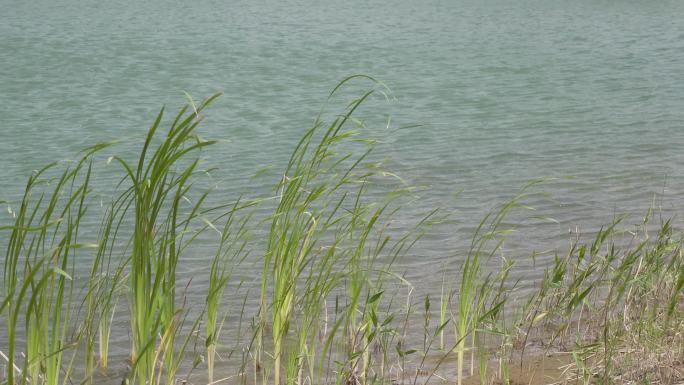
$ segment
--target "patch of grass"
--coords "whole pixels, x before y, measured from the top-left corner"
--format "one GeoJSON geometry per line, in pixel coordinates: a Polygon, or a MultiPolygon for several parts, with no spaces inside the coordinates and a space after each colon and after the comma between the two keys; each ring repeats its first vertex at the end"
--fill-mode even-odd
{"type": "Polygon", "coordinates": [[[425,384],[438,381],[462,384],[528,383],[534,375],[524,364],[530,357],[568,353],[567,365],[554,382],[597,384],[676,382],[684,372],[684,332],[682,233],[666,220],[655,233],[648,232],[651,212],[637,228],[624,229],[621,217],[599,231],[588,243],[579,234],[568,251],[552,259],[538,283],[520,299],[513,260],[503,253],[504,242],[517,225],[508,222],[511,212],[530,209],[524,204],[538,180],[485,216],[475,231],[468,252],[449,261],[462,264],[458,275],[443,275],[441,292],[416,295],[417,285],[394,271],[395,262],[410,252],[431,225],[444,219],[433,209],[398,235],[392,221],[404,206],[417,203],[412,189],[371,159],[375,142],[364,136],[364,122],[356,116],[370,97],[390,92],[380,82],[359,75],[344,80],[330,95],[336,98],[352,81],[368,81],[372,88],[353,99],[341,113],[326,123],[321,113],[295,148],[271,197],[250,200],[241,198],[208,208],[209,191],[197,192],[201,149],[212,144],[195,134],[203,112],[217,96],[186,106],[168,122],[162,109],[150,128],[135,163],[113,155],[109,160],[121,166],[122,176],[109,205],[101,214],[99,232],[86,232],[84,223],[92,203],[94,160],[110,143],[90,147],[60,173],[56,163],[31,174],[12,224],[0,228],[6,240],[0,308],[7,331],[7,346],[0,349],[7,364],[2,384],[36,384],[99,383],[97,366],[105,379],[109,365],[109,343],[117,318],[130,321],[130,368],[110,381],[148,385],[189,381],[196,368],[206,368],[207,383],[231,382],[284,385],[331,384],[346,385],[425,384]],[[201,312],[187,302],[185,293],[193,281],[179,281],[178,266],[199,239],[216,239],[206,267],[207,285],[201,312]],[[259,263],[261,272],[257,314],[251,319],[248,301],[231,288],[234,270],[248,258],[259,263]],[[240,320],[236,340],[226,343],[223,322],[231,315],[240,320]],[[246,235],[264,223],[268,224],[259,253],[246,235]],[[235,376],[224,377],[223,361],[240,361],[235,376]],[[263,204],[271,212],[257,222],[249,209],[263,204]],[[225,309],[227,295],[243,304],[240,309],[225,309]],[[226,360],[221,360],[221,347],[232,346],[226,360]],[[77,271],[88,271],[82,282],[75,279],[77,271]],[[431,301],[439,295],[439,308],[434,310],[431,301]],[[87,270],[77,270],[75,265],[87,262],[87,270]]]}

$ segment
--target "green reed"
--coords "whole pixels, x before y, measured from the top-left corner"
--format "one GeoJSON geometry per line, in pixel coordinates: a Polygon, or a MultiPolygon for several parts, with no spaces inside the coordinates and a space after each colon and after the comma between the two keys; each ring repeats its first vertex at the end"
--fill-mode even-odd
{"type": "MultiPolygon", "coordinates": [[[[529,208],[520,202],[528,195],[527,190],[542,182],[542,180],[532,182],[523,188],[519,194],[485,216],[474,232],[469,250],[462,267],[458,293],[457,313],[453,315],[456,345],[457,383],[462,384],[467,337],[471,336],[471,366],[475,361],[475,351],[484,349],[478,349],[477,342],[482,318],[492,318],[494,323],[499,310],[505,303],[504,293],[505,287],[496,283],[504,283],[512,265],[506,264],[501,271],[497,281],[492,281],[483,274],[483,263],[485,267],[500,251],[507,236],[514,229],[504,226],[504,221],[513,209],[520,208],[529,208]],[[495,300],[488,303],[491,298],[495,300]]],[[[473,374],[474,370],[472,365],[469,373],[473,374]]]]}
{"type": "MultiPolygon", "coordinates": [[[[373,92],[369,91],[353,102],[345,113],[325,127],[319,118],[298,144],[289,161],[278,189],[278,202],[273,215],[268,238],[263,270],[260,317],[259,348],[263,347],[263,330],[267,322],[266,311],[270,310],[272,330],[274,383],[281,384],[283,360],[287,362],[286,382],[301,381],[304,362],[308,361],[311,369],[314,351],[308,344],[310,328],[316,320],[329,292],[333,290],[341,277],[332,270],[339,263],[346,264],[345,259],[349,258],[353,267],[355,258],[363,248],[363,241],[355,239],[361,207],[360,200],[354,202],[348,214],[344,206],[351,200],[350,187],[363,184],[370,175],[366,173],[356,173],[357,168],[368,154],[370,148],[357,155],[350,153],[336,154],[335,150],[341,142],[349,142],[356,132],[345,128],[355,111],[373,92]],[[303,310],[303,326],[298,330],[299,338],[298,348],[286,353],[284,346],[284,341],[294,321],[295,311],[299,305],[303,310]],[[322,246],[322,239],[331,233],[336,236],[330,245],[322,246]],[[309,267],[317,276],[309,275],[308,279],[301,279],[309,267]],[[272,299],[268,304],[266,299],[270,295],[272,299]]],[[[368,230],[375,225],[373,221],[365,225],[368,230]]],[[[351,285],[358,284],[358,277],[354,276],[351,285]]],[[[362,239],[367,235],[369,231],[362,231],[362,239]]]]}
{"type": "Polygon", "coordinates": [[[64,362],[65,353],[72,352],[77,342],[70,337],[74,295],[74,268],[78,250],[95,246],[80,241],[78,236],[81,222],[87,211],[92,171],[91,156],[108,145],[100,144],[87,149],[82,154],[81,158],[59,175],[52,178],[46,177],[56,164],[51,164],[36,172],[29,178],[14,224],[0,229],[4,231],[9,230],[10,234],[4,261],[3,278],[4,299],[0,308],[6,314],[8,337],[8,383],[59,384],[62,375],[68,379],[72,369],[73,355],[71,360],[64,362]],[[20,366],[15,363],[18,325],[21,316],[24,322],[24,363],[20,366]]]}
{"type": "MultiPolygon", "coordinates": [[[[229,312],[223,306],[235,267],[252,254],[246,237],[253,225],[252,216],[241,211],[258,204],[272,204],[261,267],[260,307],[253,323],[252,341],[242,348],[238,383],[247,384],[246,366],[254,365],[253,383],[299,385],[326,383],[362,385],[432,381],[443,363],[456,361],[456,382],[461,384],[465,375],[466,352],[470,352],[470,373],[486,384],[494,379],[510,384],[513,355],[519,353],[521,369],[530,341],[545,346],[549,355],[570,346],[572,362],[566,380],[611,384],[623,379],[664,382],[657,365],[676,365],[684,359],[682,288],[684,284],[682,233],[666,220],[654,234],[647,232],[650,213],[638,227],[625,230],[623,217],[599,230],[589,243],[577,236],[567,253],[549,259],[544,274],[525,300],[517,297],[517,283],[509,279],[516,266],[503,252],[504,240],[517,227],[506,222],[513,211],[528,208],[524,203],[536,181],[484,217],[474,233],[459,275],[442,279],[438,322],[432,319],[431,293],[414,302],[414,285],[393,270],[395,261],[408,253],[435,219],[432,211],[404,233],[396,235],[391,222],[403,206],[417,201],[411,191],[370,159],[375,142],[364,138],[362,120],[355,118],[363,104],[376,93],[387,92],[382,85],[370,79],[375,88],[354,99],[341,114],[326,124],[320,115],[295,148],[272,197],[259,200],[241,200],[205,208],[209,192],[196,193],[200,150],[214,142],[201,140],[195,132],[204,110],[216,97],[182,109],[168,124],[162,109],[149,130],[135,165],[115,156],[125,175],[116,188],[121,190],[103,212],[94,243],[85,239],[84,220],[92,204],[93,158],[110,144],[99,144],[84,151],[78,160],[54,177],[56,165],[49,165],[30,176],[13,224],[0,229],[9,234],[4,262],[0,310],[8,329],[6,384],[43,384],[94,383],[97,365],[105,373],[110,364],[109,345],[115,315],[128,315],[131,327],[131,366],[122,381],[148,385],[188,381],[194,369],[206,364],[208,382],[216,382],[219,352],[226,339],[221,332],[229,312]],[[192,313],[182,286],[177,279],[178,265],[200,234],[218,234],[218,244],[208,267],[208,286],[202,315],[192,313]],[[89,267],[84,283],[75,281],[76,264],[85,261],[89,267]],[[128,303],[129,313],[117,311],[121,299],[128,303]],[[493,357],[498,356],[499,373],[490,369],[493,357]],[[453,340],[443,333],[450,324],[454,327],[453,340]],[[423,333],[415,347],[410,337],[423,333]]],[[[241,321],[232,352],[239,350],[243,319],[250,320],[245,297],[242,308],[233,312],[241,321]]],[[[337,96],[343,85],[361,77],[350,77],[332,91],[337,96]]]]}
{"type": "MultiPolygon", "coordinates": [[[[168,384],[174,381],[177,357],[175,350],[175,335],[181,324],[183,309],[176,308],[176,271],[189,221],[180,219],[181,203],[193,184],[191,178],[198,164],[196,159],[184,164],[180,161],[189,154],[215,142],[202,140],[193,132],[201,120],[199,113],[219,95],[214,95],[203,102],[190,113],[184,108],[177,114],[160,145],[150,154],[152,142],[162,122],[164,110],[159,113],[146,138],[136,168],[132,167],[120,157],[114,157],[124,168],[131,184],[131,196],[134,212],[134,231],[131,249],[129,286],[131,315],[133,379],[137,377],[139,383],[143,385],[153,380],[157,374],[157,360],[164,360],[168,384]]],[[[191,209],[190,218],[194,217],[204,199],[200,199],[191,209]]]]}
{"type": "Polygon", "coordinates": [[[245,216],[236,223],[236,212],[247,207],[237,200],[231,209],[225,214],[227,218],[223,227],[219,232],[220,238],[219,245],[216,253],[212,260],[208,279],[209,285],[206,300],[206,316],[205,329],[206,337],[205,344],[207,351],[207,367],[209,384],[214,382],[214,370],[216,350],[220,337],[222,327],[227,313],[219,321],[220,308],[226,288],[232,275],[234,266],[242,262],[247,255],[245,238],[247,233],[247,226],[250,216],[245,216]]]}

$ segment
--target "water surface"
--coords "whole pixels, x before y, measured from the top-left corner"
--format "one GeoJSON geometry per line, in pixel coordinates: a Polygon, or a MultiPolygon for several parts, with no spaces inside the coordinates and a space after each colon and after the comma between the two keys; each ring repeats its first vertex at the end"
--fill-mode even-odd
{"type": "MultiPolygon", "coordinates": [[[[631,214],[634,222],[652,206],[668,217],[681,213],[684,174],[684,3],[678,1],[505,1],[501,0],[275,1],[32,1],[0,0],[0,176],[0,198],[16,205],[29,172],[51,161],[72,159],[78,150],[97,141],[122,139],[116,151],[130,155],[139,149],[142,137],[161,105],[174,109],[185,102],[184,91],[199,99],[219,90],[226,94],[209,110],[201,135],[222,141],[204,154],[207,164],[220,167],[213,175],[219,187],[213,201],[230,201],[241,193],[268,194],[294,145],[318,113],[336,82],[353,73],[367,73],[389,85],[394,98],[387,104],[377,97],[361,114],[370,118],[369,132],[383,141],[375,153],[409,184],[424,186],[420,201],[402,213],[406,225],[438,205],[455,220],[433,230],[396,269],[420,284],[420,292],[440,290],[441,270],[449,256],[461,256],[472,230],[487,210],[515,194],[529,180],[541,177],[561,178],[543,185],[544,195],[527,202],[558,222],[528,221],[506,246],[508,256],[519,259],[522,267],[531,252],[568,245],[570,230],[591,234],[619,213],[631,214]],[[257,169],[273,166],[265,178],[249,181],[257,169]],[[392,129],[383,128],[384,116],[392,115],[392,129]]],[[[183,269],[201,272],[200,255],[187,261],[183,269]]],[[[540,269],[530,265],[521,274],[531,280],[540,269]]],[[[332,104],[331,112],[341,111],[342,104],[332,104]]],[[[126,335],[118,344],[124,352],[126,335]]],[[[198,282],[198,300],[204,297],[198,282]]]]}

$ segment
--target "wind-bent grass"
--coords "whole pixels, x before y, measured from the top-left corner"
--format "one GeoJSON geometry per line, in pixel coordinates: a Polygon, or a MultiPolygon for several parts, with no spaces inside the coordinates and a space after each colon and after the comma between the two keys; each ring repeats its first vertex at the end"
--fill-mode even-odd
{"type": "Polygon", "coordinates": [[[457,381],[458,385],[462,384],[467,337],[471,335],[471,366],[470,375],[474,374],[475,351],[478,350],[478,336],[482,317],[496,319],[498,312],[505,302],[502,298],[504,288],[501,284],[493,297],[495,301],[488,303],[497,288],[497,282],[505,282],[507,274],[512,265],[507,264],[502,270],[498,281],[494,282],[482,276],[482,264],[490,261],[500,250],[507,236],[513,229],[503,227],[503,221],[514,208],[528,208],[520,202],[527,194],[527,190],[542,180],[531,183],[523,188],[522,192],[502,205],[496,210],[485,216],[476,229],[467,255],[463,264],[458,292],[451,296],[457,295],[457,313],[452,315],[454,322],[457,360],[457,381]]]}
{"type": "MultiPolygon", "coordinates": [[[[283,360],[287,363],[285,383],[303,383],[304,365],[308,366],[309,381],[315,381],[314,363],[316,354],[320,355],[320,370],[323,366],[323,360],[331,353],[332,343],[341,326],[349,342],[350,370],[357,370],[357,350],[364,345],[360,338],[368,327],[368,318],[360,327],[357,314],[362,296],[369,290],[368,284],[374,261],[383,250],[389,239],[383,240],[379,237],[380,244],[367,256],[367,243],[389,203],[382,204],[375,208],[361,200],[368,182],[378,174],[367,169],[359,171],[373,146],[369,145],[357,155],[350,153],[335,153],[341,142],[349,142],[358,133],[345,127],[352,122],[352,114],[374,91],[369,91],[351,103],[347,111],[325,128],[320,120],[307,132],[293,153],[278,189],[278,203],[272,218],[263,270],[258,349],[263,347],[263,334],[269,313],[272,329],[274,384],[282,384],[283,360]],[[319,324],[320,312],[326,308],[327,297],[343,283],[347,285],[347,310],[332,328],[321,351],[317,352],[311,331],[319,324]],[[284,344],[288,331],[294,326],[297,307],[302,308],[301,321],[297,328],[298,341],[290,351],[286,351],[284,344]],[[335,268],[343,268],[342,272],[336,272],[335,268]],[[308,268],[309,275],[303,277],[308,268]]],[[[362,350],[359,354],[364,355],[361,371],[365,373],[369,358],[362,350]]]]}
{"type": "Polygon", "coordinates": [[[111,325],[119,299],[121,290],[120,286],[125,270],[126,260],[117,261],[112,259],[112,254],[116,246],[114,243],[123,217],[120,213],[126,210],[127,203],[125,194],[114,201],[103,216],[98,236],[99,241],[90,271],[85,298],[85,313],[82,326],[79,331],[78,339],[85,342],[85,362],[86,382],[92,383],[96,358],[95,345],[97,341],[100,370],[106,371],[108,367],[109,349],[109,342],[111,331],[111,325]]]}
{"type": "Polygon", "coordinates": [[[236,212],[242,208],[239,199],[227,215],[227,219],[223,228],[220,232],[220,240],[218,249],[211,263],[209,275],[209,286],[206,301],[206,324],[205,328],[206,338],[205,345],[207,349],[207,367],[209,384],[214,382],[214,365],[216,353],[216,349],[225,317],[219,322],[220,307],[226,287],[230,279],[234,265],[238,264],[247,256],[246,247],[246,241],[239,242],[246,237],[247,226],[250,216],[245,216],[240,222],[237,229],[233,228],[236,212]]]}
{"type": "MultiPolygon", "coordinates": [[[[248,217],[241,220],[236,235],[231,236],[233,213],[254,203],[235,204],[225,213],[226,205],[208,209],[201,208],[206,194],[189,207],[180,207],[189,195],[198,160],[184,158],[212,142],[201,141],[194,133],[201,112],[214,98],[210,98],[188,113],[185,107],[175,118],[156,149],[153,143],[164,120],[162,109],[149,131],[135,168],[118,156],[109,157],[121,165],[126,175],[117,187],[124,187],[103,216],[78,317],[79,321],[70,346],[65,347],[74,286],[67,271],[73,271],[73,250],[79,231],[79,222],[87,208],[89,167],[84,186],[73,187],[74,195],[68,199],[60,220],[49,222],[61,198],[60,190],[78,173],[67,172],[52,195],[47,209],[29,211],[29,192],[43,170],[31,179],[16,225],[5,229],[13,231],[5,262],[3,313],[7,311],[9,331],[19,330],[17,322],[24,315],[31,331],[49,330],[53,339],[27,336],[25,367],[10,372],[8,382],[15,383],[15,376],[34,383],[58,383],[62,353],[69,351],[75,359],[80,340],[83,344],[85,360],[85,382],[92,383],[95,370],[96,342],[100,368],[107,370],[110,333],[121,292],[127,295],[131,328],[131,366],[123,381],[144,384],[173,383],[192,335],[198,334],[200,317],[196,319],[183,341],[175,341],[188,315],[185,305],[178,306],[176,271],[181,254],[203,229],[212,228],[222,235],[209,272],[205,325],[208,378],[213,382],[216,350],[222,325],[219,307],[234,264],[246,255],[245,243],[238,243],[247,228],[248,217]],[[59,228],[64,222],[68,228],[52,259],[44,254],[49,227],[59,228]],[[134,225],[131,239],[122,239],[121,226],[134,225]],[[23,281],[14,279],[20,275],[19,261],[26,261],[23,281]],[[196,230],[189,226],[198,217],[205,225],[196,230]],[[213,224],[220,219],[226,221],[222,232],[213,224]],[[45,291],[45,287],[57,287],[55,298],[45,291]],[[27,244],[33,259],[21,255],[27,244]],[[36,233],[36,240],[24,240],[27,233],[36,233]],[[28,308],[41,309],[33,317],[28,308]],[[40,226],[33,226],[34,220],[40,219],[40,226]],[[58,262],[51,270],[44,266],[58,262]],[[47,318],[54,324],[45,327],[47,318]]],[[[287,383],[325,382],[335,370],[345,374],[336,381],[348,378],[369,382],[373,364],[370,346],[382,336],[383,366],[387,365],[391,315],[381,322],[379,309],[386,277],[392,277],[390,267],[394,260],[409,250],[417,238],[411,232],[393,242],[386,232],[386,224],[398,208],[389,206],[402,194],[391,194],[385,203],[366,202],[364,197],[374,180],[383,174],[364,161],[374,143],[355,140],[356,130],[345,128],[355,122],[351,115],[373,92],[368,92],[351,104],[347,112],[324,129],[320,120],[305,136],[293,154],[281,184],[264,263],[264,279],[257,352],[263,352],[268,311],[272,325],[273,363],[263,363],[264,382],[271,372],[279,384],[285,366],[287,383]],[[333,320],[321,319],[332,297],[344,298],[344,304],[336,309],[333,320]],[[360,145],[364,150],[356,157],[352,150],[338,154],[347,144],[360,145]],[[289,329],[296,343],[284,345],[289,329]]],[[[15,366],[15,335],[11,335],[9,353],[10,368],[15,366]]],[[[105,146],[96,146],[88,156],[105,146]]]]}
{"type": "Polygon", "coordinates": [[[55,164],[50,165],[38,171],[29,178],[14,224],[0,229],[11,231],[4,262],[3,277],[4,299],[0,308],[6,314],[8,335],[8,383],[59,384],[62,373],[68,379],[72,369],[70,361],[64,367],[63,356],[75,342],[69,340],[69,326],[71,321],[74,283],[72,278],[77,250],[91,245],[79,242],[78,237],[81,221],[87,210],[87,196],[90,190],[91,164],[90,160],[93,154],[107,146],[103,144],[94,146],[86,150],[81,158],[54,180],[54,186],[51,191],[46,189],[41,191],[40,186],[50,180],[44,177],[55,164]],[[15,363],[18,323],[20,315],[24,318],[25,344],[24,362],[21,368],[15,363]]]}
{"type": "Polygon", "coordinates": [[[456,367],[456,383],[465,383],[466,361],[480,383],[513,383],[518,353],[522,370],[532,342],[545,347],[542,353],[552,355],[571,349],[567,370],[554,380],[601,384],[675,382],[684,368],[683,235],[666,220],[655,235],[646,232],[650,214],[639,227],[625,231],[620,219],[601,229],[591,242],[583,243],[579,235],[568,252],[549,261],[545,274],[523,299],[519,297],[513,260],[503,255],[503,243],[515,226],[505,222],[513,210],[528,208],[524,203],[536,181],[486,216],[476,229],[459,275],[443,276],[438,317],[433,317],[430,292],[414,300],[416,287],[392,269],[396,260],[409,252],[434,220],[434,210],[398,236],[391,224],[410,189],[386,181],[386,174],[369,158],[375,142],[362,139],[363,124],[354,117],[373,90],[352,101],[342,115],[325,125],[321,116],[297,145],[271,198],[236,201],[206,208],[208,192],[196,193],[196,177],[200,173],[197,153],[214,142],[201,140],[195,133],[203,111],[216,96],[181,110],[161,133],[166,121],[162,110],[149,130],[135,166],[114,155],[125,175],[115,189],[121,189],[104,211],[97,235],[84,231],[95,176],[94,157],[110,144],[95,145],[82,153],[79,159],[55,177],[55,163],[31,175],[12,224],[0,228],[7,236],[0,307],[8,337],[1,353],[8,365],[2,384],[97,384],[96,367],[107,376],[110,335],[117,333],[115,319],[129,318],[131,333],[131,365],[123,378],[109,378],[109,382],[151,385],[189,382],[194,370],[206,364],[207,383],[249,383],[245,368],[254,365],[253,383],[281,385],[335,384],[346,385],[425,384],[443,375],[440,366],[456,367]],[[249,255],[261,262],[259,305],[248,344],[243,344],[243,320],[250,322],[248,298],[239,298],[243,307],[230,313],[240,320],[235,341],[227,342],[222,330],[229,313],[224,307],[235,268],[249,255]],[[180,283],[177,272],[183,257],[203,233],[218,234],[216,249],[209,252],[207,292],[201,313],[185,297],[191,281],[180,283]],[[263,255],[254,255],[247,240],[253,218],[242,210],[265,201],[273,203],[263,255]],[[241,354],[237,377],[223,377],[227,370],[221,363],[241,354]],[[221,348],[233,346],[225,361],[221,360],[221,348]],[[131,311],[116,311],[123,297],[131,311]],[[85,283],[74,279],[85,270],[85,283]],[[75,269],[85,261],[88,269],[75,269]],[[452,325],[453,335],[443,334],[452,325]],[[662,368],[675,368],[669,375],[662,368]]]}
{"type": "MultiPolygon", "coordinates": [[[[175,335],[181,324],[182,309],[176,308],[176,271],[181,249],[185,247],[183,239],[190,221],[181,221],[179,217],[180,203],[192,187],[191,178],[198,164],[197,159],[177,169],[183,157],[216,142],[200,140],[194,130],[201,120],[199,113],[216,98],[218,94],[207,99],[191,112],[186,114],[187,106],[178,113],[163,141],[147,160],[150,145],[162,121],[163,108],[148,133],[135,170],[120,157],[114,157],[124,168],[130,181],[135,215],[134,231],[130,264],[131,328],[133,336],[132,357],[133,367],[131,379],[145,385],[157,377],[159,382],[162,373],[157,374],[156,360],[163,357],[168,384],[175,382],[175,369],[178,365],[175,347],[175,335]],[[158,336],[162,336],[158,347],[158,336]]],[[[191,209],[190,218],[197,214],[203,198],[191,209]]]]}

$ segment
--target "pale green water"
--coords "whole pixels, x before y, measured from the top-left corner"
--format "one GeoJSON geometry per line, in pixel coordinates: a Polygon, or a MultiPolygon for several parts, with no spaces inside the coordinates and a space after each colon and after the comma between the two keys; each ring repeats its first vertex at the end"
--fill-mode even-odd
{"type": "Polygon", "coordinates": [[[17,202],[29,172],[53,160],[67,159],[84,146],[103,140],[125,139],[119,151],[132,153],[161,104],[174,108],[185,101],[184,90],[199,98],[219,90],[226,93],[211,109],[200,132],[207,138],[226,140],[207,153],[207,162],[221,168],[215,175],[221,188],[214,199],[232,199],[240,192],[267,191],[290,152],[338,80],[354,73],[369,73],[388,84],[397,100],[390,104],[372,103],[366,113],[377,107],[397,125],[420,123],[423,127],[375,133],[386,142],[378,150],[378,157],[390,159],[392,169],[412,184],[428,186],[421,205],[405,211],[406,222],[436,206],[446,207],[461,224],[437,227],[399,268],[423,283],[422,291],[439,287],[441,276],[435,273],[445,258],[464,247],[472,229],[489,207],[513,195],[528,180],[540,177],[575,177],[545,185],[548,197],[530,202],[541,214],[557,219],[561,224],[529,223],[508,246],[513,256],[567,244],[569,228],[590,233],[619,213],[642,214],[655,203],[668,216],[681,214],[684,173],[684,3],[680,1],[406,1],[157,1],[89,1],[25,2],[0,0],[0,199],[17,202]],[[247,179],[267,164],[275,166],[271,176],[248,186],[247,179]]]}

